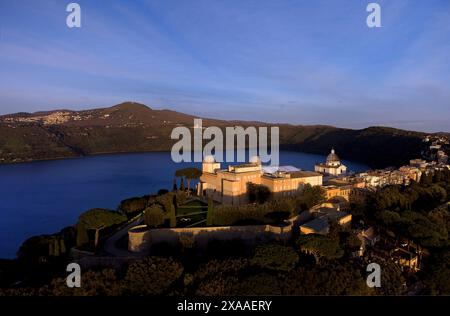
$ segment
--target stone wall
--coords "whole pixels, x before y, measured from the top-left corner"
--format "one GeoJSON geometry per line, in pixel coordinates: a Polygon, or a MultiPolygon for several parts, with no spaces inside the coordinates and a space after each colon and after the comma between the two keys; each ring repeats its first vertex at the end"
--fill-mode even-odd
{"type": "Polygon", "coordinates": [[[149,229],[144,225],[136,226],[129,230],[128,235],[129,237],[128,250],[132,252],[146,252],[150,251],[152,245],[163,242],[175,245],[179,242],[181,236],[187,236],[193,238],[197,247],[202,248],[206,247],[209,241],[214,240],[229,240],[238,239],[249,242],[255,242],[265,240],[287,240],[292,236],[294,224],[296,223],[297,218],[286,221],[285,226],[262,225],[240,226],[201,227],[189,228],[169,228],[149,229]]]}

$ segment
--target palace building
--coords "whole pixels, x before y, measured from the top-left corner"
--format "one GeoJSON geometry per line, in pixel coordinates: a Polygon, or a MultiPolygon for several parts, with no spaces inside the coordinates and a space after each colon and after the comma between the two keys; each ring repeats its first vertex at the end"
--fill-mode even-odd
{"type": "Polygon", "coordinates": [[[330,154],[328,155],[325,163],[320,163],[315,165],[315,171],[326,175],[337,176],[338,176],[347,172],[347,167],[341,163],[341,162],[334,149],[332,149],[330,154]]]}
{"type": "Polygon", "coordinates": [[[197,189],[200,196],[210,197],[215,201],[226,204],[239,205],[248,203],[248,187],[249,183],[266,186],[275,197],[286,196],[298,193],[303,189],[306,184],[313,186],[322,185],[322,174],[314,172],[301,170],[292,166],[262,166],[259,157],[252,157],[249,163],[238,165],[230,166],[226,169],[220,169],[220,163],[216,162],[213,156],[206,156],[202,164],[202,174],[197,189]]]}

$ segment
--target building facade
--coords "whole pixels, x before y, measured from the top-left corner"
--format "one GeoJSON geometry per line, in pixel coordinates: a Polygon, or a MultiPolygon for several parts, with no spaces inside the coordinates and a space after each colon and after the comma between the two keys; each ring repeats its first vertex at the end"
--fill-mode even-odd
{"type": "Polygon", "coordinates": [[[258,157],[253,157],[249,163],[234,166],[230,166],[226,169],[220,169],[220,163],[215,162],[213,157],[209,156],[204,159],[202,166],[202,173],[197,189],[198,195],[207,197],[221,203],[235,205],[240,205],[248,203],[248,189],[249,183],[266,186],[275,198],[300,193],[307,184],[314,186],[321,186],[323,177],[321,174],[309,171],[303,171],[293,167],[284,167],[266,168],[262,166],[258,157]]]}
{"type": "Polygon", "coordinates": [[[350,227],[352,219],[352,215],[340,210],[339,205],[331,203],[326,203],[316,206],[309,210],[309,213],[312,215],[313,219],[299,226],[300,233],[305,235],[312,234],[316,234],[327,235],[329,231],[330,222],[335,222],[341,226],[345,226],[350,227]]]}

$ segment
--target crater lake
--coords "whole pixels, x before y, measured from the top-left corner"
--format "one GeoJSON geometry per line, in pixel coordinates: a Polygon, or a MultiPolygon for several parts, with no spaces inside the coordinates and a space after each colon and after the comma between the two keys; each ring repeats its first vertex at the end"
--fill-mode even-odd
{"type": "MultiPolygon", "coordinates": [[[[172,189],[175,170],[191,166],[201,168],[201,163],[183,163],[179,164],[172,162],[170,152],[152,152],[150,153],[134,153],[90,156],[81,158],[45,161],[16,164],[0,165],[0,258],[14,258],[20,246],[27,238],[37,235],[56,233],[66,226],[75,225],[80,214],[92,208],[101,208],[116,209],[122,199],[156,193],[161,188],[172,189]]],[[[280,151],[280,165],[291,165],[306,170],[314,170],[314,163],[325,161],[326,156],[289,151],[280,151]]],[[[360,172],[370,169],[367,165],[344,160],[342,161],[351,171],[360,172]]]]}

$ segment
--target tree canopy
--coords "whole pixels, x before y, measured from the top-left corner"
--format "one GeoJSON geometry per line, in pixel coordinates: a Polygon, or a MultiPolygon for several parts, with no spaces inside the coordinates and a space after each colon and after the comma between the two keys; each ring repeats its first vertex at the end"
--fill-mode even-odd
{"type": "Polygon", "coordinates": [[[422,175],[427,178],[419,183],[414,182],[408,186],[393,185],[378,190],[368,196],[366,203],[363,217],[366,221],[373,222],[380,228],[411,240],[424,247],[442,247],[448,245],[448,239],[450,223],[450,216],[448,210],[440,209],[440,205],[447,201],[450,191],[450,172],[446,171],[437,171],[432,175],[422,175]]]}
{"type": "Polygon", "coordinates": [[[110,227],[114,225],[120,224],[126,221],[127,217],[123,214],[116,211],[111,211],[111,210],[95,208],[81,214],[78,221],[76,226],[77,230],[77,245],[80,246],[85,244],[90,241],[87,232],[89,230],[96,230],[96,244],[97,242],[98,234],[98,230],[110,227]]]}
{"type": "Polygon", "coordinates": [[[146,208],[148,203],[149,203],[149,196],[144,196],[142,197],[135,197],[127,199],[124,200],[120,202],[119,208],[123,213],[132,215],[141,212],[146,208]]]}
{"type": "Polygon", "coordinates": [[[191,180],[198,179],[202,174],[201,170],[198,169],[193,167],[188,167],[190,168],[186,168],[180,169],[175,172],[175,176],[178,177],[185,178],[187,181],[188,188],[186,189],[190,190],[190,184],[191,180]]]}
{"type": "Polygon", "coordinates": [[[187,179],[196,179],[200,177],[202,173],[198,168],[190,167],[189,168],[185,168],[177,170],[174,174],[178,177],[184,177],[187,179]]]}
{"type": "Polygon", "coordinates": [[[315,258],[318,263],[323,259],[329,260],[338,259],[342,257],[344,253],[342,249],[341,249],[337,240],[333,240],[327,237],[322,235],[312,234],[302,235],[298,238],[297,243],[301,251],[312,254],[315,258]]]}
{"type": "Polygon", "coordinates": [[[295,268],[299,260],[299,257],[292,247],[284,246],[276,244],[268,244],[266,245],[262,245],[257,247],[255,253],[253,257],[250,261],[251,264],[259,267],[265,269],[273,270],[278,271],[285,271],[287,272],[295,268]]]}
{"type": "Polygon", "coordinates": [[[155,204],[145,209],[145,213],[144,217],[145,223],[148,227],[154,228],[160,226],[164,223],[165,218],[165,214],[162,208],[158,205],[155,204]]]}
{"type": "Polygon", "coordinates": [[[312,207],[325,201],[325,192],[322,187],[318,186],[312,186],[307,184],[300,195],[296,196],[294,204],[296,209],[296,212],[300,213],[300,212],[308,210],[312,207]]]}
{"type": "Polygon", "coordinates": [[[92,209],[88,211],[81,214],[79,218],[78,223],[89,229],[98,229],[104,227],[108,227],[117,224],[119,224],[127,220],[126,216],[118,212],[105,209],[95,208],[97,209],[92,209]]]}

